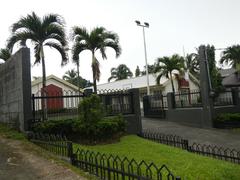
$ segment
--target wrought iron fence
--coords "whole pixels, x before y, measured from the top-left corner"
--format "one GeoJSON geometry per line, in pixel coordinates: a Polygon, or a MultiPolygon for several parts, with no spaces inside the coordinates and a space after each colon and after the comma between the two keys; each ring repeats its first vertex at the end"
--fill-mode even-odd
{"type": "Polygon", "coordinates": [[[218,96],[214,98],[214,105],[217,106],[232,105],[233,105],[233,100],[232,91],[223,91],[225,92],[221,92],[217,95],[218,96]]]}
{"type": "Polygon", "coordinates": [[[72,144],[70,141],[69,142],[65,136],[57,135],[52,135],[36,133],[31,133],[33,134],[29,134],[29,140],[34,143],[46,150],[47,150],[57,155],[66,157],[70,157],[72,153],[72,144]]]}
{"type": "Polygon", "coordinates": [[[177,147],[184,149],[186,149],[188,145],[188,142],[186,140],[179,136],[173,135],[167,135],[162,133],[152,132],[152,130],[143,130],[142,134],[140,135],[144,138],[160,143],[172,146],[177,147]]]}
{"type": "Polygon", "coordinates": [[[149,130],[144,130],[141,135],[141,137],[160,143],[165,144],[172,146],[181,148],[190,152],[215,158],[222,160],[229,161],[231,162],[240,164],[240,151],[238,151],[234,149],[225,148],[216,146],[201,144],[194,143],[191,145],[189,145],[189,141],[179,136],[173,135],[167,135],[149,130]]]}
{"type": "Polygon", "coordinates": [[[32,99],[33,117],[34,121],[40,121],[46,119],[52,119],[73,118],[77,117],[78,111],[78,106],[79,102],[83,99],[84,95],[81,93],[73,91],[61,91],[63,90],[56,91],[52,91],[46,90],[48,91],[42,91],[42,90],[37,92],[37,93],[32,95],[32,99]]]}
{"type": "Polygon", "coordinates": [[[98,94],[101,98],[106,111],[107,115],[113,115],[120,114],[120,113],[124,115],[125,114],[132,114],[134,113],[133,94],[134,93],[127,91],[129,90],[98,90],[98,94]]]}
{"type": "Polygon", "coordinates": [[[131,159],[124,157],[102,154],[98,152],[96,154],[95,152],[78,148],[75,153],[73,150],[73,146],[72,142],[68,141],[65,136],[57,135],[31,134],[30,134],[29,137],[30,141],[49,151],[54,153],[58,155],[70,158],[72,165],[73,165],[91,174],[95,175],[101,179],[106,180],[121,180],[129,179],[134,180],[151,180],[156,179],[161,180],[165,179],[170,180],[181,180],[181,177],[175,177],[165,164],[160,167],[153,163],[148,163],[143,160],[141,162],[137,162],[135,159],[131,159]]]}
{"type": "Polygon", "coordinates": [[[165,179],[170,180],[174,180],[174,179],[178,180],[182,179],[179,177],[175,177],[167,167],[166,165],[162,165],[159,169],[156,164],[152,163],[148,163],[144,161],[138,162],[134,159],[129,159],[126,157],[122,158],[118,156],[108,155],[97,152],[97,153],[82,149],[78,149],[73,159],[73,165],[78,167],[83,170],[95,175],[101,179],[108,180],[123,180],[128,179],[135,180],[150,180],[155,179],[160,180],[165,179]]]}
{"type": "Polygon", "coordinates": [[[203,145],[195,143],[194,143],[190,146],[189,146],[187,150],[190,152],[192,152],[203,155],[208,156],[222,160],[229,161],[231,162],[240,164],[240,151],[238,151],[234,149],[232,149],[220,147],[208,145],[203,145]]]}
{"type": "Polygon", "coordinates": [[[177,108],[194,107],[201,107],[202,105],[201,94],[199,90],[190,90],[192,91],[184,92],[176,92],[174,93],[175,99],[175,107],[177,108]]]}

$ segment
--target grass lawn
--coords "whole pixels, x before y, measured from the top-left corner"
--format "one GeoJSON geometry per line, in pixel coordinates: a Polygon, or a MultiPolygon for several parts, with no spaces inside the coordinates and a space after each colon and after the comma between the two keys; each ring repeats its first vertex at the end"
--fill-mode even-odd
{"type": "Polygon", "coordinates": [[[134,135],[130,135],[122,137],[120,142],[112,144],[104,145],[88,146],[84,145],[74,144],[74,151],[79,147],[83,149],[88,149],[96,152],[100,152],[108,154],[118,155],[122,157],[125,156],[129,158],[133,158],[138,161],[144,160],[148,162],[153,162],[160,167],[161,165],[165,164],[172,172],[175,176],[179,176],[183,179],[203,180],[207,179],[212,180],[236,180],[240,180],[240,165],[199,155],[188,152],[180,149],[157,143],[147,140],[141,138],[134,135]]]}

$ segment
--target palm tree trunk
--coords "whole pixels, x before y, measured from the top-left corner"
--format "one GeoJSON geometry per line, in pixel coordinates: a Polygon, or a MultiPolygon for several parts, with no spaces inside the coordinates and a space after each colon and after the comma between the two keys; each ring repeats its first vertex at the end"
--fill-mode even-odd
{"type": "Polygon", "coordinates": [[[93,76],[93,80],[94,92],[96,95],[97,91],[96,78],[96,74],[94,66],[95,56],[94,57],[94,52],[92,52],[92,66],[93,76]]]}
{"type": "Polygon", "coordinates": [[[77,68],[78,82],[78,92],[80,96],[80,81],[79,68],[79,59],[77,62],[77,68]]]}
{"type": "MultiPolygon", "coordinates": [[[[45,64],[45,60],[43,48],[42,46],[41,51],[42,67],[42,85],[43,93],[43,97],[46,97],[47,96],[46,87],[46,71],[45,64]]],[[[42,104],[43,108],[43,120],[47,120],[47,99],[45,98],[41,99],[43,100],[42,104]]]]}
{"type": "Polygon", "coordinates": [[[172,88],[172,91],[175,92],[174,84],[173,81],[172,76],[172,72],[170,72],[170,76],[172,88]]]}

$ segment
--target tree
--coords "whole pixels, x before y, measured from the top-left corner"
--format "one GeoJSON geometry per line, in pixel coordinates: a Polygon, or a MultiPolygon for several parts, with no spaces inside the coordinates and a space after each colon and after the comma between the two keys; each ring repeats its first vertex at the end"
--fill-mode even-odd
{"type": "Polygon", "coordinates": [[[239,71],[240,71],[240,45],[234,45],[227,48],[227,49],[223,51],[223,56],[221,58],[220,63],[223,64],[223,63],[231,65],[233,67],[239,71]]]}
{"type": "MultiPolygon", "coordinates": [[[[150,74],[154,73],[155,69],[155,65],[154,64],[152,65],[148,65],[148,73],[150,74]]],[[[146,66],[144,66],[144,68],[145,70],[141,72],[142,75],[146,75],[146,66]]]]}
{"type": "Polygon", "coordinates": [[[117,68],[112,68],[111,71],[111,75],[108,80],[109,83],[112,79],[116,79],[116,81],[124,79],[128,79],[126,78],[134,76],[133,75],[133,74],[129,68],[124,64],[120,64],[117,68]]]}
{"type": "Polygon", "coordinates": [[[119,57],[121,53],[121,48],[119,43],[119,39],[118,35],[112,32],[108,31],[103,27],[98,27],[94,28],[91,32],[89,32],[83,27],[79,27],[75,26],[77,27],[73,27],[72,38],[74,42],[74,51],[73,53],[76,57],[80,52],[84,50],[90,50],[92,55],[92,67],[93,77],[94,91],[96,94],[97,90],[96,81],[99,81],[100,77],[100,75],[99,62],[95,55],[96,51],[100,50],[99,51],[102,56],[103,59],[107,59],[106,52],[106,48],[108,47],[112,48],[115,52],[116,53],[116,57],[119,57]]]}
{"type": "MultiPolygon", "coordinates": [[[[44,91],[46,84],[46,70],[45,63],[44,46],[48,46],[48,47],[56,49],[61,55],[62,59],[62,65],[68,61],[66,49],[67,42],[65,32],[63,18],[56,14],[51,14],[47,15],[42,18],[38,17],[33,11],[32,14],[29,14],[25,17],[20,18],[20,20],[13,24],[11,30],[12,34],[8,41],[7,47],[12,51],[14,45],[19,41],[21,45],[25,46],[27,40],[31,40],[34,45],[34,49],[35,63],[33,64],[42,63],[42,86],[44,91]]],[[[43,120],[47,119],[47,103],[46,99],[43,99],[43,120]]],[[[47,92],[43,91],[43,95],[45,96],[47,92]]]]}
{"type": "Polygon", "coordinates": [[[160,73],[157,76],[156,80],[157,84],[160,84],[160,80],[162,76],[166,76],[166,78],[168,78],[170,77],[172,87],[172,91],[175,92],[175,90],[173,82],[173,70],[176,70],[180,72],[178,73],[182,73],[183,72],[184,64],[184,58],[176,54],[175,54],[170,57],[166,57],[158,58],[157,61],[155,68],[155,73],[160,73]]]}
{"type": "Polygon", "coordinates": [[[48,46],[48,47],[56,49],[61,55],[62,59],[62,65],[66,63],[68,59],[66,51],[66,47],[67,43],[66,38],[63,18],[56,14],[51,14],[47,15],[42,18],[38,17],[33,11],[32,14],[29,14],[25,17],[20,18],[20,20],[13,24],[11,29],[12,33],[11,37],[8,39],[8,43],[7,47],[12,50],[15,43],[20,42],[23,46],[27,40],[31,40],[34,45],[34,49],[35,63],[33,64],[42,63],[42,74],[43,78],[42,82],[43,90],[46,86],[46,70],[45,63],[44,46],[48,46]]]}
{"type": "Polygon", "coordinates": [[[135,71],[135,77],[136,77],[140,76],[140,72],[141,74],[140,69],[138,65],[135,71]]]}
{"type": "Polygon", "coordinates": [[[215,91],[220,91],[223,87],[222,88],[222,83],[221,83],[222,81],[220,73],[219,74],[218,70],[216,66],[215,53],[215,47],[212,45],[207,45],[206,48],[206,55],[207,57],[208,65],[210,76],[212,88],[215,91]]]}
{"type": "Polygon", "coordinates": [[[192,54],[187,54],[186,57],[186,67],[189,71],[190,73],[196,77],[198,76],[200,71],[199,62],[198,55],[195,53],[190,53],[192,54]]]}
{"type": "Polygon", "coordinates": [[[66,71],[63,77],[63,79],[72,84],[79,87],[80,88],[85,88],[93,85],[90,81],[85,79],[80,76],[78,78],[77,72],[73,69],[66,71]]]}
{"type": "Polygon", "coordinates": [[[2,61],[7,61],[11,56],[11,51],[7,48],[3,48],[5,49],[0,49],[0,59],[4,60],[2,61]]]}

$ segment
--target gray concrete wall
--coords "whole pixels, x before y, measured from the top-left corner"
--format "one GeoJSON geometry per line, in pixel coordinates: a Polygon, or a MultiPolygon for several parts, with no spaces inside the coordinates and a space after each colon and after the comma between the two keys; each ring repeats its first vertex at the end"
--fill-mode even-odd
{"type": "Polygon", "coordinates": [[[30,50],[27,48],[22,48],[17,52],[8,60],[3,64],[0,65],[0,122],[6,123],[22,131],[28,130],[28,121],[31,117],[31,89],[30,54],[30,50]]]}

